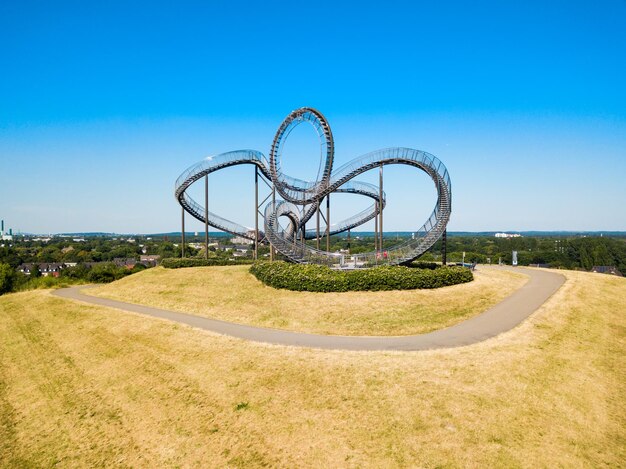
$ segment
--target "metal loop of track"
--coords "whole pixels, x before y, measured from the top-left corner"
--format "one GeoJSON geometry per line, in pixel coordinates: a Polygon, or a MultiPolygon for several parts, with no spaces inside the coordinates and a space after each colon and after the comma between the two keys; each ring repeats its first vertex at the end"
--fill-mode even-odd
{"type": "Polygon", "coordinates": [[[408,148],[389,148],[375,151],[356,158],[333,171],[334,141],[328,122],[320,112],[311,108],[301,108],[291,112],[278,129],[271,146],[269,162],[261,152],[253,150],[239,150],[208,157],[184,171],[176,181],[174,195],[185,211],[200,221],[220,230],[249,239],[255,239],[255,229],[230,221],[209,211],[205,221],[205,208],[186,193],[191,184],[209,174],[231,166],[247,164],[256,166],[261,174],[268,180],[283,199],[268,202],[264,210],[264,238],[278,251],[294,262],[324,264],[333,267],[365,268],[383,264],[401,264],[410,262],[425,253],[444,233],[451,214],[451,184],[448,172],[444,164],[434,156],[426,152],[408,148]],[[355,228],[377,217],[386,205],[385,195],[376,185],[354,180],[357,176],[370,170],[392,164],[400,164],[419,168],[428,174],[434,182],[438,195],[435,207],[429,218],[408,239],[392,247],[361,254],[348,255],[320,250],[308,245],[305,240],[315,239],[320,232],[333,235],[355,228]],[[324,159],[316,181],[303,181],[284,174],[281,170],[281,154],[284,143],[292,130],[302,122],[308,122],[314,127],[318,134],[324,159]],[[333,193],[347,193],[369,197],[374,203],[365,210],[337,223],[313,230],[305,228],[306,224],[320,209],[320,202],[333,193]],[[284,228],[279,221],[287,219],[289,224],[284,228]]]}
{"type": "Polygon", "coordinates": [[[290,113],[280,126],[274,138],[270,151],[270,171],[273,182],[279,194],[286,200],[293,203],[303,205],[318,202],[319,196],[328,185],[332,170],[334,153],[334,141],[330,127],[323,115],[317,110],[309,108],[300,108],[290,113]],[[318,134],[323,156],[325,153],[325,159],[322,163],[324,168],[320,178],[313,182],[299,180],[285,175],[281,171],[281,154],[284,143],[292,130],[303,122],[307,122],[311,124],[318,134]]]}

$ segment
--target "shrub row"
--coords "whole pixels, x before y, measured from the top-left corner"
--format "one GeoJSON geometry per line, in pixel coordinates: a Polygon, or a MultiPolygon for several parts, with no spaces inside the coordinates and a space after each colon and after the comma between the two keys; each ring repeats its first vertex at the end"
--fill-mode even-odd
{"type": "Polygon", "coordinates": [[[164,267],[173,269],[178,268],[210,266],[248,265],[255,262],[251,259],[245,259],[235,260],[212,258],[207,259],[197,258],[166,258],[161,261],[160,265],[164,267]]]}
{"type": "Polygon", "coordinates": [[[438,263],[433,262],[415,261],[411,263],[406,265],[407,267],[414,268],[426,269],[433,270],[442,267],[442,265],[438,263]]]}
{"type": "Polygon", "coordinates": [[[327,292],[399,290],[420,289],[430,289],[473,281],[473,274],[469,269],[458,267],[441,267],[433,270],[427,269],[410,268],[401,266],[384,266],[360,270],[333,270],[326,266],[314,265],[292,264],[284,262],[265,263],[253,264],[250,271],[258,280],[271,287],[298,291],[327,292]]]}

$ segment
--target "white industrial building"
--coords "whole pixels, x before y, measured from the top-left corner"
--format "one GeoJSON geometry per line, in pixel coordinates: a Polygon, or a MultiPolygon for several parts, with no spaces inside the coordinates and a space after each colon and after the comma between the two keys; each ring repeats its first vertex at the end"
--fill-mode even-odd
{"type": "Polygon", "coordinates": [[[12,229],[10,229],[8,233],[6,232],[5,231],[4,224],[4,220],[1,220],[0,225],[0,240],[5,241],[12,241],[13,239],[12,229]]]}

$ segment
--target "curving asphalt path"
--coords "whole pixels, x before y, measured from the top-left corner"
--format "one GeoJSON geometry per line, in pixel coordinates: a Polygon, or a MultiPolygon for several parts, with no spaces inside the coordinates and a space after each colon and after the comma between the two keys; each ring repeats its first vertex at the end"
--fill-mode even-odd
{"type": "Polygon", "coordinates": [[[290,346],[340,350],[375,351],[413,351],[459,347],[477,343],[498,335],[515,327],[535,311],[558,290],[565,280],[564,276],[554,272],[517,267],[480,267],[509,270],[519,272],[529,276],[529,280],[525,285],[498,304],[479,315],[451,327],[420,335],[367,337],[359,336],[330,336],[295,332],[237,324],[193,315],[87,295],[80,290],[90,287],[80,286],[56,290],[53,295],[65,298],[136,313],[181,323],[220,334],[257,342],[290,346]]]}

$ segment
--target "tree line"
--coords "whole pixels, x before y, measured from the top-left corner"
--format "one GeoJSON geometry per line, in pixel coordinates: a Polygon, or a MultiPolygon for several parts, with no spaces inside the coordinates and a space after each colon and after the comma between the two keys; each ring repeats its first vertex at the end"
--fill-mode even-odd
{"type": "MultiPolygon", "coordinates": [[[[447,236],[447,262],[461,262],[465,251],[465,262],[496,263],[500,260],[504,263],[511,264],[513,251],[518,251],[518,265],[543,264],[551,267],[590,271],[593,266],[600,265],[616,266],[626,276],[626,238],[601,236],[539,237],[498,238],[486,236],[447,236]]],[[[353,254],[372,251],[374,247],[374,237],[352,236],[349,241],[345,234],[331,237],[331,251],[348,250],[353,254]]],[[[442,249],[442,241],[440,240],[419,260],[428,261],[441,261],[442,249]]],[[[385,236],[383,249],[389,249],[403,240],[393,236],[385,236]]],[[[322,240],[321,247],[325,249],[326,241],[322,240]]],[[[309,241],[310,246],[315,242],[309,241]]]]}

